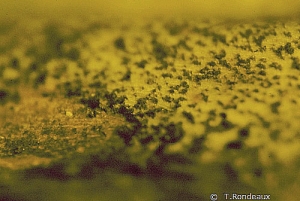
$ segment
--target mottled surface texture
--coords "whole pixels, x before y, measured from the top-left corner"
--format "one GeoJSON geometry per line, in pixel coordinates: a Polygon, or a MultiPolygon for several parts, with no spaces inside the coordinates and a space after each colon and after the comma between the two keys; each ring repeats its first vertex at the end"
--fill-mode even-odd
{"type": "Polygon", "coordinates": [[[158,19],[129,21],[100,19],[67,21],[63,23],[29,19],[25,22],[0,22],[0,199],[25,200],[210,200],[210,193],[217,193],[221,201],[225,199],[224,193],[251,194],[271,194],[271,200],[295,200],[300,194],[299,156],[300,152],[300,79],[300,28],[298,21],[267,20],[246,22],[170,19],[158,19]]]}

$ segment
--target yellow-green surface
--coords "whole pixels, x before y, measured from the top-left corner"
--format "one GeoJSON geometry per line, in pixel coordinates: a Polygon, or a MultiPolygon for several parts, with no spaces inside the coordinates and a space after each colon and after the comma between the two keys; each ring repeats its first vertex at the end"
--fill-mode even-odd
{"type": "Polygon", "coordinates": [[[1,198],[32,200],[209,200],[212,193],[218,193],[219,200],[225,200],[224,193],[271,194],[271,200],[296,200],[299,195],[299,173],[300,135],[299,131],[300,65],[299,22],[295,20],[258,20],[254,21],[186,20],[179,18],[157,18],[149,20],[103,19],[68,20],[61,22],[29,18],[24,20],[1,23],[0,92],[0,134],[1,198]]]}

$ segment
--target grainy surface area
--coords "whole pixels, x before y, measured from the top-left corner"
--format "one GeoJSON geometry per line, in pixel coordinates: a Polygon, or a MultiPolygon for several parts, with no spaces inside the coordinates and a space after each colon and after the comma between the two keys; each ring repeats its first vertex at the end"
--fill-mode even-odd
{"type": "Polygon", "coordinates": [[[217,193],[220,201],[225,199],[224,193],[251,194],[270,194],[272,200],[296,200],[299,194],[300,177],[299,173],[300,135],[299,129],[300,67],[299,21],[295,20],[264,20],[249,22],[234,21],[167,19],[159,18],[131,21],[115,19],[79,19],[62,22],[28,18],[22,21],[0,23],[0,199],[27,200],[209,200],[212,193],[217,193]]]}

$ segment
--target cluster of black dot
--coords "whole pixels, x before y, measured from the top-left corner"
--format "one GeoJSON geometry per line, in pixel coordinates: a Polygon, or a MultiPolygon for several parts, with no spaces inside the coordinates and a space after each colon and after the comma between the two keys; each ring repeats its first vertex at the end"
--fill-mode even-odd
{"type": "MultiPolygon", "coordinates": [[[[3,86],[18,82],[26,82],[36,87],[44,85],[50,77],[58,83],[56,87],[67,97],[79,97],[81,103],[89,109],[88,117],[97,118],[97,110],[114,113],[124,117],[126,124],[116,126],[115,134],[121,138],[130,151],[133,146],[139,144],[145,147],[154,147],[153,155],[160,159],[147,160],[151,167],[158,168],[171,146],[191,137],[191,144],[184,144],[187,154],[200,154],[210,150],[206,143],[210,134],[220,134],[234,132],[236,138],[225,143],[221,150],[230,151],[242,151],[235,156],[236,160],[251,149],[258,149],[263,144],[253,145],[249,141],[259,135],[254,128],[259,128],[275,142],[284,137],[284,132],[290,132],[295,136],[299,128],[294,123],[298,113],[287,116],[289,110],[297,108],[300,87],[299,76],[300,72],[299,49],[299,30],[294,25],[275,22],[264,22],[252,24],[213,24],[213,22],[187,22],[163,21],[140,25],[108,25],[101,23],[92,25],[68,35],[53,25],[46,26],[43,31],[45,47],[29,46],[25,55],[31,59],[30,64],[21,70],[25,76],[20,80],[5,80],[3,86]],[[68,80],[68,72],[72,68],[76,68],[74,75],[68,80]],[[53,67],[48,64],[54,61],[59,63],[53,67]],[[247,119],[241,123],[239,117],[247,119]]],[[[3,87],[0,91],[0,103],[6,103],[12,96],[3,87]]],[[[18,69],[23,63],[15,57],[9,61],[10,68],[18,69]]],[[[229,161],[225,169],[232,173],[241,167],[234,167],[229,161]]],[[[253,174],[259,177],[262,173],[259,168],[253,168],[253,174]]],[[[0,76],[4,75],[5,65],[0,65],[0,76]]],[[[260,153],[254,151],[257,159],[260,153]]],[[[259,163],[264,163],[262,158],[259,163]]]]}

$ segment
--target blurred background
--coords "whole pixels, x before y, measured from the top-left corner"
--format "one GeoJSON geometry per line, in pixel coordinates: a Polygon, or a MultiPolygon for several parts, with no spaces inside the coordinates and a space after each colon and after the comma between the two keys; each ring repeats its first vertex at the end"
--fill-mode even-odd
{"type": "Polygon", "coordinates": [[[141,16],[145,17],[162,16],[177,16],[175,17],[185,16],[207,18],[213,18],[217,17],[235,19],[250,19],[260,17],[296,17],[299,15],[300,7],[300,0],[245,0],[241,1],[237,0],[197,0],[176,0],[178,1],[166,0],[161,1],[155,0],[113,0],[109,1],[97,0],[24,0],[11,0],[9,1],[0,1],[0,15],[1,19],[11,19],[15,17],[21,17],[28,14],[34,17],[61,18],[64,16],[85,16],[91,14],[101,14],[108,17],[132,17],[141,16]]]}

